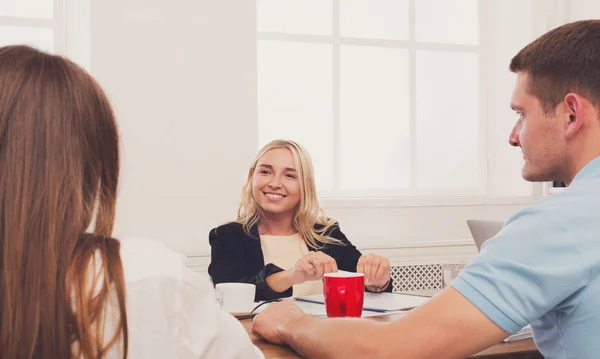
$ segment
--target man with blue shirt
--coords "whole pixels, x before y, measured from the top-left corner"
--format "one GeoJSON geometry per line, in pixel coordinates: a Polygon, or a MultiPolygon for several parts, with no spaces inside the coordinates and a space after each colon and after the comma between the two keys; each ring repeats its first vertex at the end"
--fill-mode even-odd
{"type": "Polygon", "coordinates": [[[384,323],[363,319],[321,319],[306,315],[290,301],[274,304],[254,319],[253,331],[274,343],[291,345],[296,351],[308,357],[333,358],[463,358],[498,343],[531,322],[537,347],[546,359],[590,359],[600,357],[600,43],[600,19],[566,24],[545,34],[521,50],[511,61],[509,69],[518,75],[511,103],[519,118],[509,137],[510,145],[521,148],[525,162],[521,175],[528,181],[563,181],[568,187],[561,193],[546,198],[512,216],[496,236],[485,243],[481,251],[451,285],[427,303],[397,321],[384,323]]]}

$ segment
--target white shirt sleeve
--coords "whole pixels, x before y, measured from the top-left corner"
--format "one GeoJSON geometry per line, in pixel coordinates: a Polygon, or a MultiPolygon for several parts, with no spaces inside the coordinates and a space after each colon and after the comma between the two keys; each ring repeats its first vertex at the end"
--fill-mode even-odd
{"type": "Polygon", "coordinates": [[[265,358],[260,350],[254,346],[241,323],[231,315],[218,309],[215,299],[213,286],[207,279],[185,267],[185,257],[169,249],[158,242],[146,240],[122,241],[121,253],[126,280],[127,314],[129,333],[129,358],[171,358],[175,359],[222,358],[265,358]]]}

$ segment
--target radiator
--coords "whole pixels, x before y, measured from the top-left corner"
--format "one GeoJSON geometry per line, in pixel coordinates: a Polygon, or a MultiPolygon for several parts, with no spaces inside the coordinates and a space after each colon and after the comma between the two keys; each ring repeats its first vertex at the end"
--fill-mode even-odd
{"type": "Polygon", "coordinates": [[[393,281],[393,292],[421,292],[438,291],[442,289],[442,264],[424,264],[422,265],[411,265],[393,266],[391,270],[391,277],[393,281]]]}

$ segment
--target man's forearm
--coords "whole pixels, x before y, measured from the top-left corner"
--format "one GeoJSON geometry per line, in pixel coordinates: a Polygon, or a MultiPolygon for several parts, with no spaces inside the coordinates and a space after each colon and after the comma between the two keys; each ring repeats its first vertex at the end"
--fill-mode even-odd
{"type": "Polygon", "coordinates": [[[258,334],[277,344],[288,344],[303,356],[321,358],[400,358],[423,359],[435,358],[458,359],[467,357],[501,341],[509,335],[462,295],[452,287],[448,287],[428,302],[392,321],[378,322],[373,319],[324,319],[306,315],[291,300],[280,303],[276,303],[255,318],[255,328],[258,334]]]}
{"type": "Polygon", "coordinates": [[[308,315],[280,330],[283,339],[295,350],[304,357],[317,358],[381,358],[386,346],[378,341],[383,337],[377,333],[383,333],[385,324],[371,320],[349,319],[323,319],[308,315]]]}

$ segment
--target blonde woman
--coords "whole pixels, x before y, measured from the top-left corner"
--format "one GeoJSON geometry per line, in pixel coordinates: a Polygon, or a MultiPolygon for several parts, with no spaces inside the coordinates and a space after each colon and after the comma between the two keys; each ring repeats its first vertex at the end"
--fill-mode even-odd
{"type": "Polygon", "coordinates": [[[242,190],[242,199],[239,207],[237,220],[211,230],[209,236],[211,248],[211,263],[208,269],[214,283],[239,282],[256,284],[256,301],[286,297],[322,293],[322,274],[341,270],[365,273],[366,290],[375,292],[392,291],[389,260],[375,254],[363,255],[355,248],[341,231],[338,223],[326,217],[317,200],[313,168],[309,155],[303,147],[292,141],[277,140],[269,143],[261,149],[249,169],[247,181],[242,190]]]}

